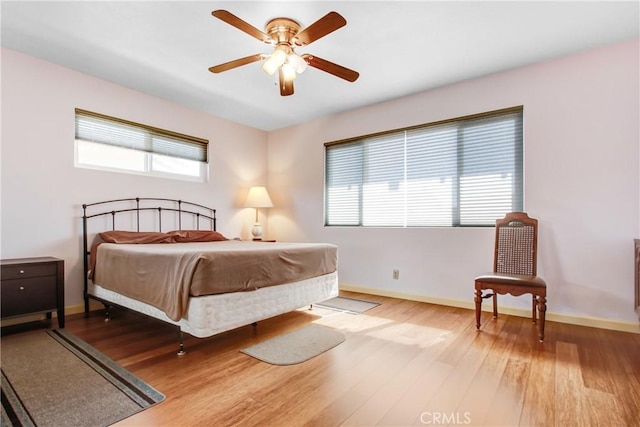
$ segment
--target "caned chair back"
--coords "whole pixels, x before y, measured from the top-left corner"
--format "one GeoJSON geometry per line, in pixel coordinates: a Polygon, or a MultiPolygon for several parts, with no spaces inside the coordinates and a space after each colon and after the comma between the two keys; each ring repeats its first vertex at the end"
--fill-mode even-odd
{"type": "Polygon", "coordinates": [[[520,212],[515,212],[506,215],[505,218],[496,221],[495,255],[494,258],[494,272],[498,273],[517,274],[535,276],[537,268],[537,230],[538,220],[529,217],[526,213],[520,212]]]}

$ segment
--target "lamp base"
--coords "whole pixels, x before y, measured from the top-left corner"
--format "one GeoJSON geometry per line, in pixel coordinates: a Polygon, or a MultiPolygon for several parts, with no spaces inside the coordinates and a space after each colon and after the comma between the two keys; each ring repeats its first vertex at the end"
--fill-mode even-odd
{"type": "Polygon", "coordinates": [[[253,240],[262,240],[262,236],[263,232],[260,223],[256,222],[253,227],[251,231],[252,237],[253,235],[253,240]]]}

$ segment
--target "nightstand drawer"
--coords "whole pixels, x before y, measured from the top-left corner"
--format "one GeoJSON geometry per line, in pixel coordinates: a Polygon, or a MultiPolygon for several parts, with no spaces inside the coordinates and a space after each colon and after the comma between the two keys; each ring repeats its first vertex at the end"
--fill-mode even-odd
{"type": "Polygon", "coordinates": [[[26,313],[32,313],[50,310],[55,310],[57,306],[56,294],[57,288],[57,281],[56,276],[34,277],[30,278],[6,280],[3,275],[1,291],[1,310],[3,318],[26,313]]]}
{"type": "Polygon", "coordinates": [[[44,264],[20,265],[3,265],[1,271],[1,276],[2,280],[34,277],[49,276],[55,276],[57,272],[57,268],[55,264],[51,263],[42,263],[44,264]]]}

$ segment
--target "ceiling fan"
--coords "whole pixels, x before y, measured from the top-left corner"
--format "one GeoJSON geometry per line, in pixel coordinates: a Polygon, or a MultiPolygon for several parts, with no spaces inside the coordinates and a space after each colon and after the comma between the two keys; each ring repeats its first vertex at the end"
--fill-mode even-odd
{"type": "Polygon", "coordinates": [[[280,17],[271,20],[266,24],[264,32],[254,27],[226,10],[214,10],[212,15],[265,43],[274,46],[272,54],[255,54],[211,67],[208,70],[213,73],[219,73],[258,61],[264,60],[262,67],[270,76],[278,70],[280,93],[283,96],[293,95],[294,91],[293,82],[298,74],[302,72],[309,66],[313,67],[353,83],[358,78],[360,73],[311,54],[297,55],[295,48],[307,45],[346,25],[346,20],[336,12],[330,12],[306,28],[302,29],[299,23],[289,18],[280,17]]]}

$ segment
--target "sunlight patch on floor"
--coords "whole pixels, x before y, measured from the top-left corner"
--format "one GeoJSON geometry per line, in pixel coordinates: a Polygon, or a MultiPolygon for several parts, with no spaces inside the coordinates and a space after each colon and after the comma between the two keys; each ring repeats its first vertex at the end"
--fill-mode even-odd
{"type": "Polygon", "coordinates": [[[401,323],[386,326],[379,328],[373,328],[366,333],[366,335],[385,340],[390,341],[405,345],[417,346],[421,348],[426,348],[445,341],[447,336],[453,333],[449,330],[408,323],[401,323]]]}

